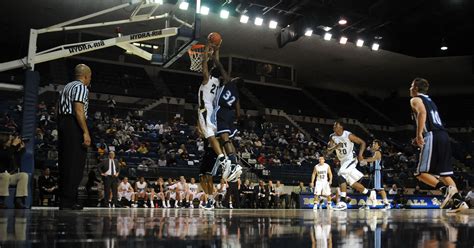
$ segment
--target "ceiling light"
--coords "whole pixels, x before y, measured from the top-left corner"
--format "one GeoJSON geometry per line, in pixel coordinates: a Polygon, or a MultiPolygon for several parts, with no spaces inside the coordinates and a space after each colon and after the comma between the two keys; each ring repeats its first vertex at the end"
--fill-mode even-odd
{"type": "Polygon", "coordinates": [[[269,23],[269,28],[273,29],[277,29],[276,28],[278,24],[278,22],[271,20],[269,23]]]}
{"type": "Polygon", "coordinates": [[[371,48],[373,51],[377,51],[379,48],[379,44],[377,43],[373,43],[371,48]]]}
{"type": "Polygon", "coordinates": [[[347,24],[347,20],[343,18],[342,18],[337,22],[341,25],[343,25],[347,24]]]}
{"type": "Polygon", "coordinates": [[[324,38],[324,40],[328,40],[327,41],[331,40],[332,36],[332,34],[330,33],[325,33],[324,38]]]}
{"type": "Polygon", "coordinates": [[[313,30],[311,29],[307,29],[305,32],[305,36],[311,36],[313,32],[313,30]]]}
{"type": "Polygon", "coordinates": [[[363,46],[364,42],[364,40],[360,39],[358,39],[356,43],[356,46],[361,47],[363,46]]]}
{"type": "Polygon", "coordinates": [[[440,49],[444,51],[448,49],[449,48],[445,45],[441,46],[440,49]]]}
{"type": "Polygon", "coordinates": [[[263,19],[259,17],[256,17],[254,23],[256,24],[254,25],[261,26],[263,23],[263,19]]]}
{"type": "Polygon", "coordinates": [[[333,28],[326,26],[325,27],[324,25],[323,30],[327,32],[331,30],[333,28]]]}
{"type": "Polygon", "coordinates": [[[179,9],[183,10],[187,10],[189,6],[189,3],[186,1],[184,1],[180,3],[179,8],[179,9]]]}
{"type": "Polygon", "coordinates": [[[241,23],[247,23],[249,19],[249,16],[245,15],[241,15],[240,20],[241,23]]]}
{"type": "Polygon", "coordinates": [[[224,9],[220,11],[220,17],[224,19],[227,19],[229,16],[229,11],[228,11],[224,9]]]}
{"type": "Polygon", "coordinates": [[[202,6],[200,12],[202,15],[208,15],[210,11],[209,7],[206,6],[202,6]]]}
{"type": "Polygon", "coordinates": [[[342,44],[346,44],[348,40],[348,38],[344,36],[343,35],[340,39],[339,43],[342,44]]]}

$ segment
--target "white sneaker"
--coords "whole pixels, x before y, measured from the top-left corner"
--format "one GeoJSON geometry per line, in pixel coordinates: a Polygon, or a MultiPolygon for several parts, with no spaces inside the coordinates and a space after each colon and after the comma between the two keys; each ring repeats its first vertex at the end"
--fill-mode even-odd
{"type": "Polygon", "coordinates": [[[445,198],[440,206],[440,209],[443,209],[449,201],[450,201],[454,194],[458,193],[458,191],[456,187],[452,186],[448,186],[448,187],[446,191],[445,198]]]}
{"type": "Polygon", "coordinates": [[[145,202],[144,207],[147,208],[148,208],[148,206],[145,202]]]}
{"type": "Polygon", "coordinates": [[[226,180],[228,180],[229,177],[231,173],[231,161],[227,159],[226,159],[222,162],[220,162],[220,164],[222,168],[222,178],[226,180]]]}
{"type": "Polygon", "coordinates": [[[131,204],[132,208],[137,208],[138,206],[138,205],[134,203],[135,204],[131,204]]]}
{"type": "Polygon", "coordinates": [[[384,205],[384,209],[389,210],[387,209],[391,209],[391,207],[389,203],[385,203],[384,205]]]}
{"type": "Polygon", "coordinates": [[[318,208],[318,204],[315,203],[313,206],[313,210],[317,210],[318,208]]]}
{"type": "Polygon", "coordinates": [[[233,167],[231,172],[227,179],[227,180],[231,182],[235,181],[239,178],[242,173],[242,167],[238,164],[233,167]]]}
{"type": "Polygon", "coordinates": [[[331,204],[329,202],[327,205],[327,210],[333,210],[333,208],[331,204]]]}
{"type": "Polygon", "coordinates": [[[231,202],[229,205],[229,209],[233,209],[233,206],[231,202]]]}
{"type": "Polygon", "coordinates": [[[332,209],[338,211],[342,211],[347,209],[347,204],[344,202],[341,202],[337,203],[335,207],[332,209]]]}
{"type": "Polygon", "coordinates": [[[469,207],[466,202],[463,201],[461,202],[452,208],[447,211],[449,213],[457,213],[467,209],[469,209],[469,207]]]}

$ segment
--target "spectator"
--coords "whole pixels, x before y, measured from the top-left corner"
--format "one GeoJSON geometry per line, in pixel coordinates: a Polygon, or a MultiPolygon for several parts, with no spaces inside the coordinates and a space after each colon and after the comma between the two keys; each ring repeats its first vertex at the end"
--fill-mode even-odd
{"type": "Polygon", "coordinates": [[[255,203],[254,198],[254,192],[248,179],[246,179],[241,187],[240,191],[241,201],[240,201],[242,205],[243,208],[249,208],[253,207],[255,203]]]}
{"type": "Polygon", "coordinates": [[[277,180],[276,183],[275,188],[276,204],[277,206],[281,206],[283,200],[286,206],[288,203],[288,196],[285,192],[284,190],[284,186],[285,185],[281,184],[280,180],[277,180]]]}
{"type": "Polygon", "coordinates": [[[115,115],[116,101],[115,101],[113,96],[109,96],[109,100],[108,98],[107,102],[109,113],[110,116],[114,117],[115,115]]]}
{"type": "Polygon", "coordinates": [[[389,192],[389,195],[397,195],[398,193],[398,189],[396,184],[393,184],[392,187],[389,192]]]}
{"type": "Polygon", "coordinates": [[[16,189],[15,208],[22,209],[26,209],[26,198],[28,195],[28,174],[20,171],[20,159],[25,147],[21,137],[17,135],[11,135],[3,133],[4,134],[0,134],[0,208],[5,208],[5,199],[9,194],[9,185],[16,185],[16,189]]]}
{"type": "Polygon", "coordinates": [[[263,180],[259,180],[259,184],[254,187],[254,192],[256,203],[256,207],[259,208],[267,208],[268,204],[269,194],[268,188],[266,187],[265,186],[263,180]]]}
{"type": "Polygon", "coordinates": [[[275,188],[272,181],[270,180],[269,179],[267,187],[268,191],[269,199],[269,203],[268,207],[272,208],[276,208],[277,206],[276,193],[275,188]]]}
{"type": "Polygon", "coordinates": [[[420,190],[420,186],[418,185],[416,185],[415,190],[413,192],[414,195],[424,195],[427,193],[420,190]]]}
{"type": "Polygon", "coordinates": [[[470,208],[473,208],[474,206],[474,187],[471,187],[470,191],[467,194],[465,198],[467,203],[469,204],[470,208]]]}
{"type": "Polygon", "coordinates": [[[159,159],[158,160],[158,166],[161,167],[166,167],[167,165],[167,161],[164,155],[161,155],[159,159]]]}
{"type": "Polygon", "coordinates": [[[46,199],[47,205],[50,206],[52,202],[50,201],[55,202],[57,190],[58,189],[57,180],[54,178],[50,176],[50,169],[46,168],[43,173],[43,175],[39,177],[38,182],[39,193],[40,201],[40,205],[44,205],[46,199]]]}
{"type": "Polygon", "coordinates": [[[144,143],[140,144],[140,146],[137,150],[137,152],[138,152],[145,155],[148,153],[148,149],[144,143]]]}

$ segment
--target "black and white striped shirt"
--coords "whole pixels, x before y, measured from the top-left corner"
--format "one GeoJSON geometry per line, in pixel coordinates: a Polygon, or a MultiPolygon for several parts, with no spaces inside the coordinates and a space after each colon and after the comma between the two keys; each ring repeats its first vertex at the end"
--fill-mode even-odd
{"type": "Polygon", "coordinates": [[[73,106],[74,102],[80,102],[84,104],[84,110],[86,119],[88,115],[87,111],[88,109],[88,90],[86,86],[80,81],[73,81],[68,83],[61,92],[60,95],[59,110],[59,114],[64,115],[69,115],[74,114],[73,106]]]}

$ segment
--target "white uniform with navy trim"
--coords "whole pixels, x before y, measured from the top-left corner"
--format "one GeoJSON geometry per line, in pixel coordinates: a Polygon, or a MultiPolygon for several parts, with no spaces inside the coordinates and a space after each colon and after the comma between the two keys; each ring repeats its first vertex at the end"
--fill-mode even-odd
{"type": "Polygon", "coordinates": [[[213,105],[219,84],[219,79],[211,76],[206,84],[201,84],[199,89],[198,96],[198,102],[199,106],[198,113],[198,118],[201,131],[206,139],[212,136],[214,136],[217,128],[216,126],[216,122],[214,114],[214,105],[213,105]]]}
{"type": "Polygon", "coordinates": [[[329,196],[331,193],[331,191],[328,179],[328,172],[330,168],[328,164],[324,163],[323,165],[319,164],[315,165],[315,167],[317,174],[317,179],[315,185],[315,190],[314,194],[319,196],[321,195],[325,196],[329,196]]]}
{"type": "Polygon", "coordinates": [[[203,192],[198,192],[198,185],[194,183],[195,184],[190,183],[189,186],[189,190],[192,195],[192,199],[195,200],[193,199],[197,199],[199,200],[203,194],[203,192]]]}
{"type": "Polygon", "coordinates": [[[338,175],[342,176],[347,182],[350,185],[360,180],[364,175],[359,171],[356,168],[358,162],[354,154],[353,147],[354,149],[354,144],[349,138],[351,132],[347,131],[343,131],[343,133],[341,136],[337,136],[335,133],[331,134],[330,138],[336,145],[342,143],[342,146],[336,149],[336,154],[340,162],[341,166],[339,170],[338,175]]]}

